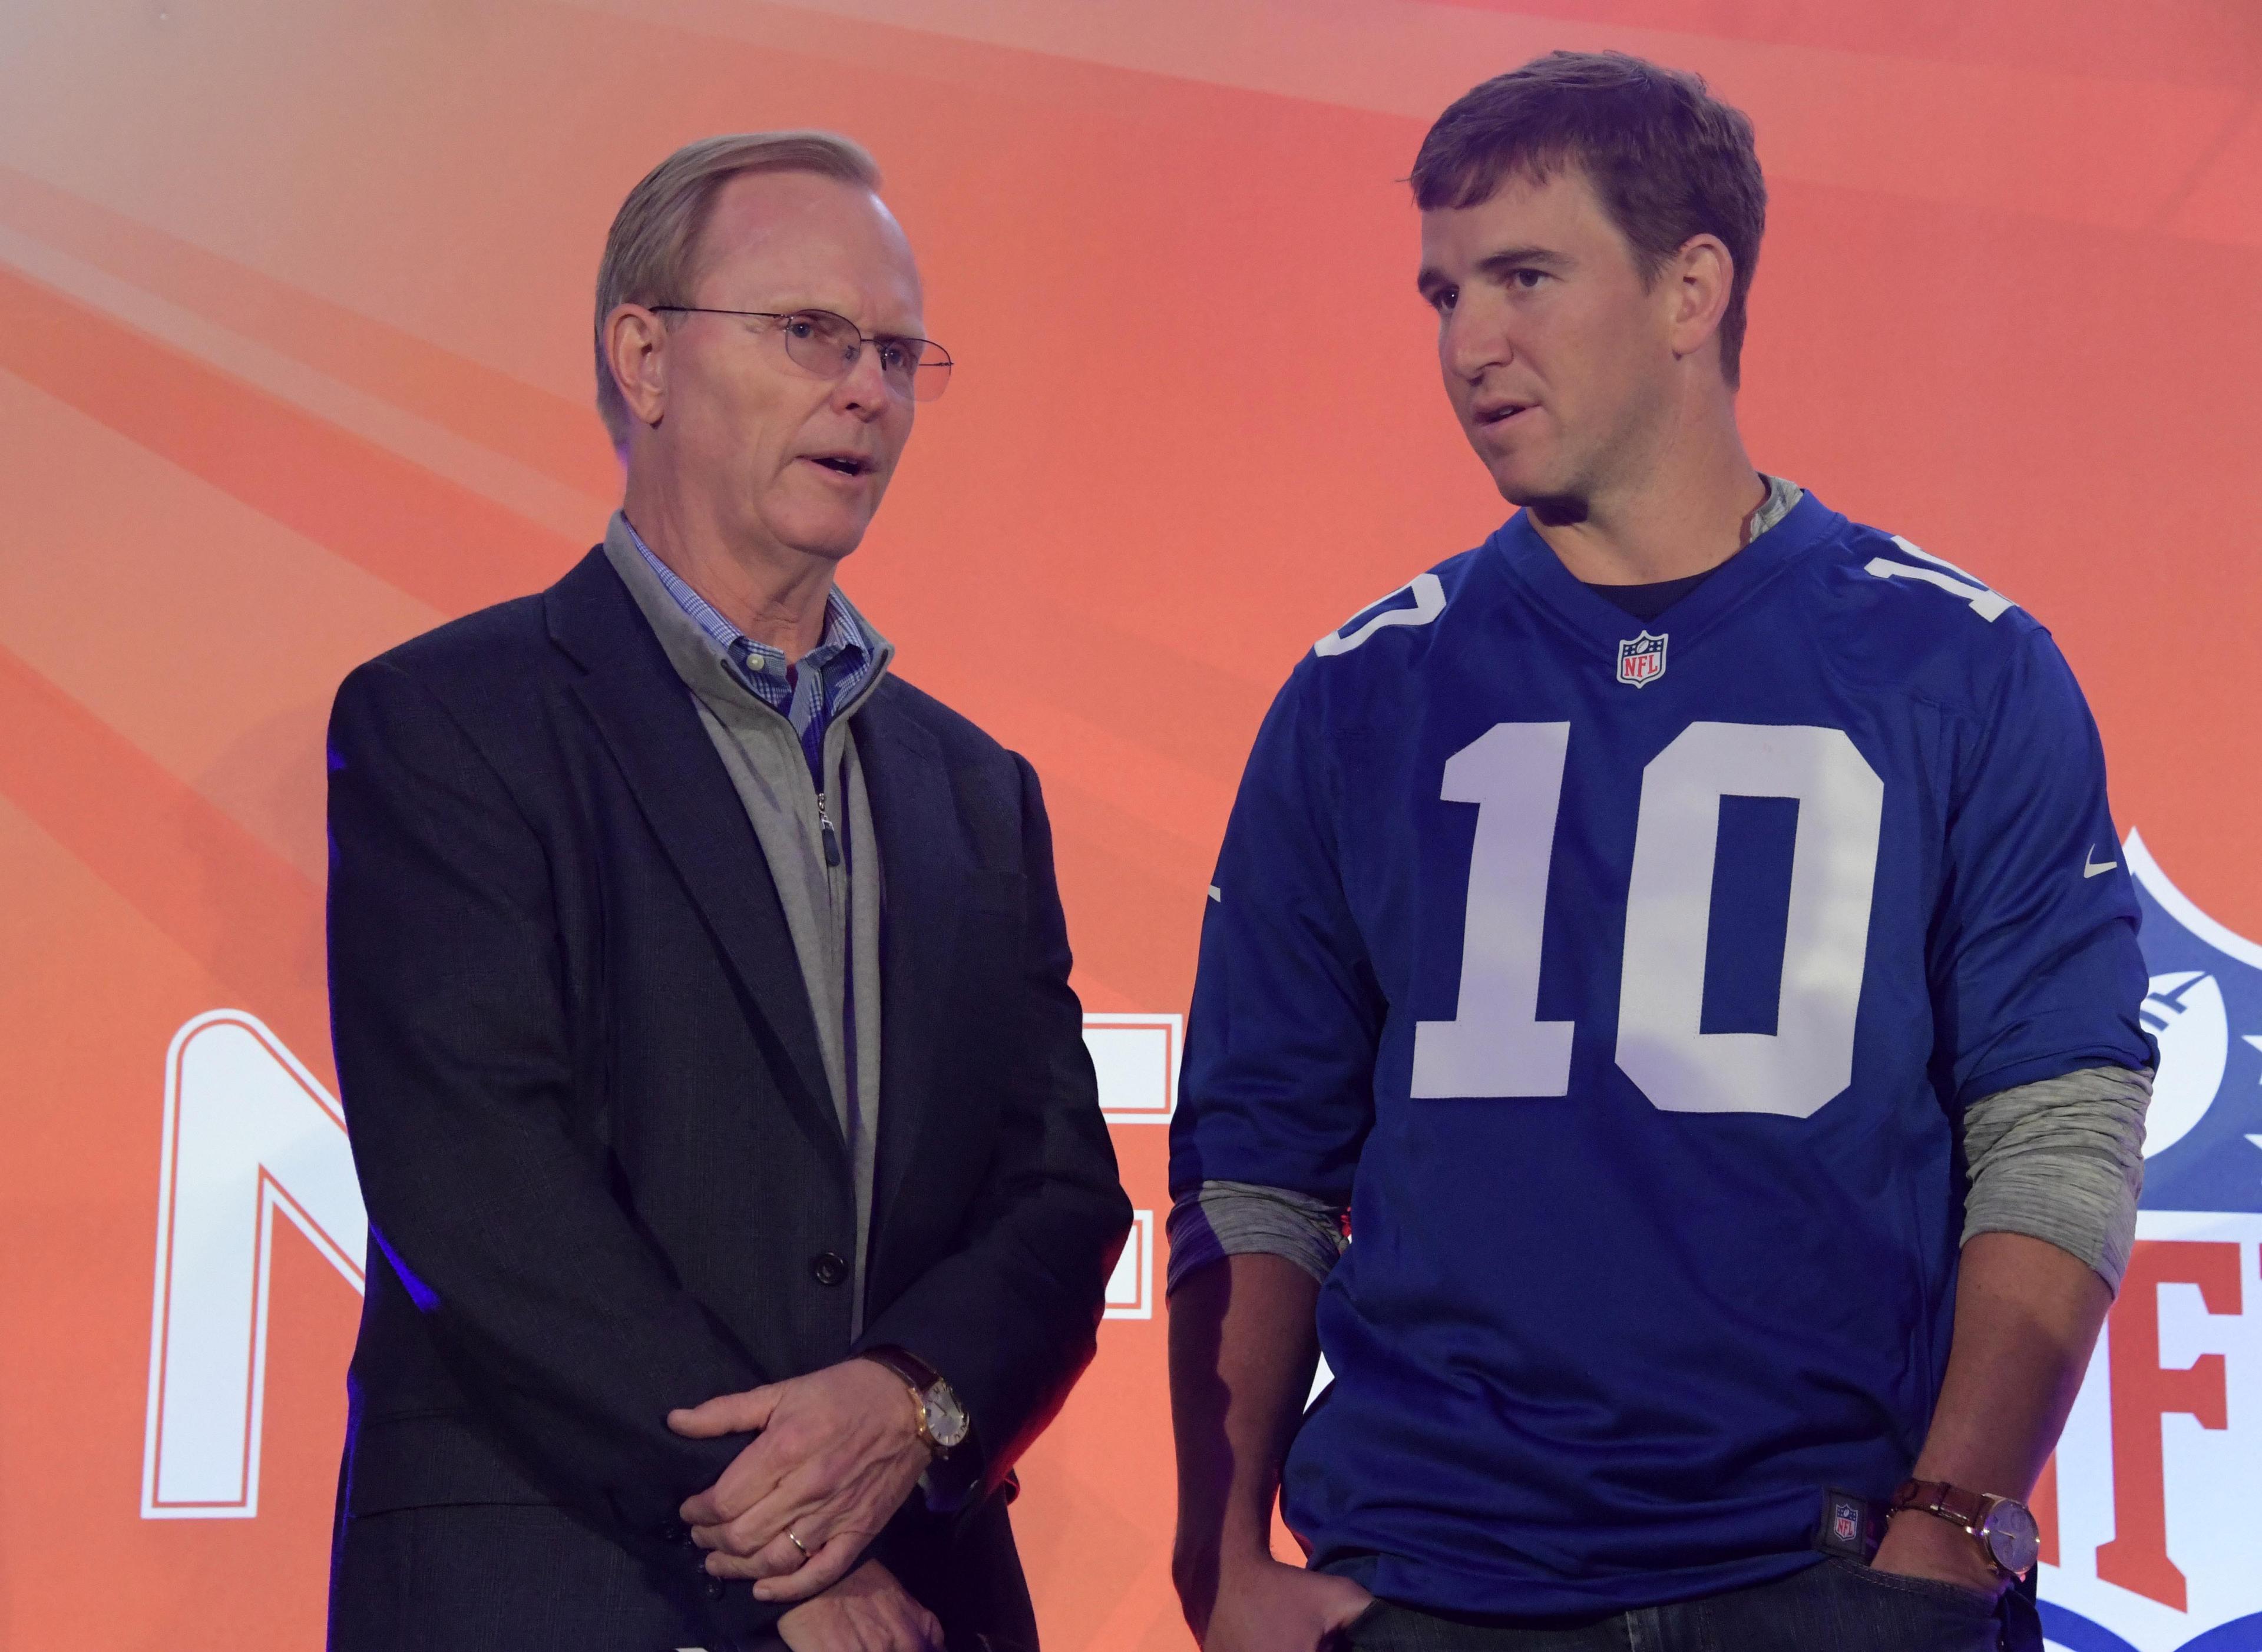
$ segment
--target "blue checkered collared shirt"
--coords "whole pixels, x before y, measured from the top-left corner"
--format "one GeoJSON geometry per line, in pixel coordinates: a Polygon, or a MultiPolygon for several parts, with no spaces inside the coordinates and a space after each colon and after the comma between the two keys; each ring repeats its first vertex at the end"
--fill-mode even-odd
{"type": "Polygon", "coordinates": [[[649,548],[631,524],[629,530],[635,547],[681,608],[723,651],[738,681],[762,701],[788,719],[795,730],[818,792],[826,790],[822,769],[824,738],[831,718],[839,707],[849,702],[875,671],[877,655],[862,624],[837,588],[828,593],[825,630],[818,645],[797,663],[789,661],[782,650],[748,637],[689,586],[649,548]]]}

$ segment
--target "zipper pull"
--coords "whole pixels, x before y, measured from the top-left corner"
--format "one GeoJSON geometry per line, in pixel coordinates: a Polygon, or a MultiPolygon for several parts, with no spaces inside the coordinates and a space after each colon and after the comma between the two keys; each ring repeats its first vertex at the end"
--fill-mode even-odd
{"type": "Polygon", "coordinates": [[[827,810],[825,794],[820,790],[817,794],[817,801],[821,837],[825,862],[828,866],[838,867],[842,864],[838,839],[827,810]]]}

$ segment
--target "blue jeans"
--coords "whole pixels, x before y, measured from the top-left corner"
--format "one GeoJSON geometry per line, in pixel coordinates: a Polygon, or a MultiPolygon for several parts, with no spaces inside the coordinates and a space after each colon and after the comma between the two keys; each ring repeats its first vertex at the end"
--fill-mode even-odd
{"type": "Polygon", "coordinates": [[[2006,1600],[2005,1608],[1956,1585],[1883,1572],[1841,1557],[1826,1556],[1788,1578],[1700,1598],[1593,1619],[1515,1623],[1444,1618],[1380,1600],[1351,1625],[1344,1638],[1351,1652],[1996,1652],[2005,1645],[2005,1620],[2028,1603],[2006,1600]]]}

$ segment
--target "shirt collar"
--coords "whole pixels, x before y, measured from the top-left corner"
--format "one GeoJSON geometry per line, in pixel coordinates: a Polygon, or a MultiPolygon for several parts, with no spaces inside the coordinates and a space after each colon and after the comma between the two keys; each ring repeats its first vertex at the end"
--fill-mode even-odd
{"type": "MultiPolygon", "coordinates": [[[[752,673],[783,678],[789,662],[782,650],[747,636],[680,577],[653,552],[623,515],[632,543],[677,604],[727,657],[752,673]]],[[[828,590],[825,630],[818,644],[806,657],[805,663],[822,672],[838,660],[854,662],[874,651],[861,619],[836,586],[828,590]]]]}

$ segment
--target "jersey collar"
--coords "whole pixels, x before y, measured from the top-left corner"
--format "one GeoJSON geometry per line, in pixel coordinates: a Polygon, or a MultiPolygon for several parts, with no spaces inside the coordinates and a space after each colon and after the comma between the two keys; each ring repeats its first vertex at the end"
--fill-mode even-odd
{"type": "Polygon", "coordinates": [[[1843,520],[1808,491],[1783,518],[1721,565],[1695,590],[1645,623],[1593,591],[1570,573],[1521,509],[1495,532],[1487,547],[1534,599],[1566,627],[1606,657],[1615,657],[1619,643],[1639,632],[1674,633],[1691,643],[1788,568],[1843,520]]]}

